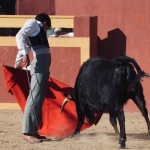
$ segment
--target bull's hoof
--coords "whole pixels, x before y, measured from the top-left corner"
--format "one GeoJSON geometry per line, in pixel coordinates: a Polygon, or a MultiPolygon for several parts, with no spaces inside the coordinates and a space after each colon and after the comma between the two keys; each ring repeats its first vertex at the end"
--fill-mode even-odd
{"type": "Polygon", "coordinates": [[[127,146],[125,145],[118,144],[118,148],[117,146],[118,149],[123,148],[125,148],[127,146]]]}
{"type": "Polygon", "coordinates": [[[118,146],[118,148],[125,148],[127,146],[125,145],[126,139],[124,138],[120,138],[118,146]]]}

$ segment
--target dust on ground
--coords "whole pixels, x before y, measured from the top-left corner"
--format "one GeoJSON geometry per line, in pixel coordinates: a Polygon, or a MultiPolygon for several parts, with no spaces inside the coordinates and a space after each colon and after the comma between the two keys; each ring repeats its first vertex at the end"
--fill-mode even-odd
{"type": "MultiPolygon", "coordinates": [[[[115,136],[114,131],[112,127],[109,122],[109,116],[108,114],[104,114],[99,122],[96,126],[94,125],[90,128],[89,128],[84,131],[82,131],[80,135],[75,138],[67,138],[63,139],[51,138],[49,137],[47,141],[43,141],[42,143],[35,144],[31,144],[24,141],[23,141],[21,132],[22,128],[22,126],[23,114],[21,110],[0,110],[0,150],[113,150],[117,149],[118,142],[119,138],[115,136]]],[[[135,150],[150,150],[150,137],[149,139],[146,123],[141,113],[125,113],[126,123],[126,132],[127,136],[126,149],[135,150]]]]}

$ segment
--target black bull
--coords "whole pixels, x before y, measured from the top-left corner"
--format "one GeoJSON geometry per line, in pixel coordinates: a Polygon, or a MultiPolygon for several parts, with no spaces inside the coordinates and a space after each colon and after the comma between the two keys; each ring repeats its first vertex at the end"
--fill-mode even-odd
{"type": "MultiPolygon", "coordinates": [[[[125,118],[123,108],[124,104],[126,103],[128,99],[132,99],[137,106],[140,110],[146,121],[149,135],[150,135],[150,124],[148,116],[148,112],[145,105],[146,105],[143,93],[143,89],[140,82],[142,77],[150,77],[145,72],[141,70],[141,69],[135,60],[131,58],[124,55],[121,55],[110,61],[98,57],[87,60],[81,67],[75,83],[74,92],[64,102],[62,106],[62,110],[69,99],[75,101],[76,105],[76,109],[78,117],[77,126],[75,132],[70,136],[72,137],[80,132],[80,130],[84,122],[84,118],[86,117],[87,121],[92,124],[95,123],[95,118],[94,114],[96,114],[100,111],[104,111],[107,110],[110,116],[110,122],[114,129],[116,133],[118,133],[117,124],[117,118],[120,126],[120,132],[119,147],[125,147],[126,138],[125,125],[125,118]]],[[[68,96],[68,94],[65,95],[68,96]]]]}

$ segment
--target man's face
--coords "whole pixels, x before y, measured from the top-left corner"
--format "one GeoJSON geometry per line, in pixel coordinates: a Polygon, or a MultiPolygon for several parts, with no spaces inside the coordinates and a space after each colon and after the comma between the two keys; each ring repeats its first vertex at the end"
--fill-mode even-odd
{"type": "Polygon", "coordinates": [[[48,27],[46,20],[43,24],[43,27],[44,31],[48,30],[49,29],[49,25],[48,27]]]}

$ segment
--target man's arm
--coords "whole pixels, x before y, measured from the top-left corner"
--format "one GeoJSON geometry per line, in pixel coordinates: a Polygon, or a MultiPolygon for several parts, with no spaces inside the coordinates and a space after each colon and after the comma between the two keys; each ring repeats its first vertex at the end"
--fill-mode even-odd
{"type": "Polygon", "coordinates": [[[26,37],[30,36],[37,28],[36,27],[37,22],[33,19],[31,19],[27,21],[24,25],[19,31],[16,36],[16,40],[18,49],[19,49],[16,59],[15,64],[15,68],[20,68],[21,66],[20,62],[21,63],[22,61],[22,64],[26,67],[30,65],[29,53],[29,49],[27,47],[26,41],[26,37]]]}

